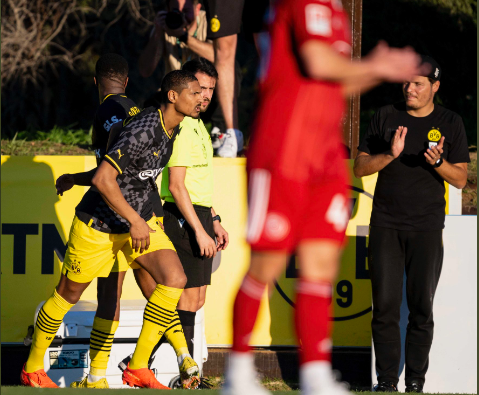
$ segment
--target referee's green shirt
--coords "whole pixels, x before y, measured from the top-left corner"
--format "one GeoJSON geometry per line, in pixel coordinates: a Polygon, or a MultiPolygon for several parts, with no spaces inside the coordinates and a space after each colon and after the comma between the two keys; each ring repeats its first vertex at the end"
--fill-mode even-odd
{"type": "Polygon", "coordinates": [[[189,117],[185,117],[180,124],[180,131],[173,145],[173,151],[170,159],[162,174],[161,189],[160,194],[162,199],[168,202],[175,202],[168,187],[169,183],[168,167],[186,167],[185,185],[193,204],[208,207],[212,207],[213,183],[213,150],[210,136],[201,120],[189,117]]]}

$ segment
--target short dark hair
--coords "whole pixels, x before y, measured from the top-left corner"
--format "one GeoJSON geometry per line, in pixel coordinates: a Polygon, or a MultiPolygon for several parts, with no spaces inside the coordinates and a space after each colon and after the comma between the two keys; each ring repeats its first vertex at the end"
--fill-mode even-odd
{"type": "Polygon", "coordinates": [[[213,63],[206,59],[202,57],[198,57],[187,62],[182,66],[182,70],[186,70],[194,74],[201,72],[213,78],[218,79],[218,73],[213,63]]]}
{"type": "Polygon", "coordinates": [[[163,97],[164,103],[168,103],[168,98],[167,96],[169,91],[172,90],[180,94],[182,90],[188,87],[188,82],[198,81],[194,74],[189,71],[183,70],[174,70],[165,75],[162,81],[161,86],[161,92],[163,93],[163,97]]]}
{"type": "Polygon", "coordinates": [[[114,80],[123,83],[128,76],[129,69],[128,64],[125,58],[120,55],[113,53],[107,53],[99,58],[96,64],[95,70],[97,79],[103,79],[114,80]]]}

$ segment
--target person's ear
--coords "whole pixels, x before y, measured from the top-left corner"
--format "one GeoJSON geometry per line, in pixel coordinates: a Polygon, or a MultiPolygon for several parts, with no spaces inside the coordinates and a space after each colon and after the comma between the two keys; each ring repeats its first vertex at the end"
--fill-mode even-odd
{"type": "Polygon", "coordinates": [[[129,79],[127,76],[124,84],[125,89],[128,83],[129,79]]]}
{"type": "Polygon", "coordinates": [[[176,103],[178,98],[178,94],[177,92],[173,90],[169,90],[167,96],[168,97],[168,101],[172,103],[176,103]]]}
{"type": "Polygon", "coordinates": [[[99,85],[97,84],[97,80],[96,77],[93,77],[95,86],[99,85]]]}
{"type": "Polygon", "coordinates": [[[440,81],[435,81],[432,87],[433,88],[433,92],[436,93],[438,90],[440,86],[440,81]]]}

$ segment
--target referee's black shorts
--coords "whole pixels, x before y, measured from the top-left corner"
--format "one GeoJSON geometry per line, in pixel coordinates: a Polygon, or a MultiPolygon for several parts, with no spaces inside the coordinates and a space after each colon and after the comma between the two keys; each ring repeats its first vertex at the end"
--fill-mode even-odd
{"type": "MultiPolygon", "coordinates": [[[[187,222],[175,204],[170,202],[165,202],[163,207],[164,211],[164,223],[165,232],[173,244],[177,252],[187,278],[187,282],[185,288],[193,288],[211,284],[212,264],[214,258],[208,258],[201,256],[199,247],[196,240],[194,231],[187,222]]],[[[211,208],[197,205],[193,205],[196,213],[207,234],[215,241],[211,208]]]]}

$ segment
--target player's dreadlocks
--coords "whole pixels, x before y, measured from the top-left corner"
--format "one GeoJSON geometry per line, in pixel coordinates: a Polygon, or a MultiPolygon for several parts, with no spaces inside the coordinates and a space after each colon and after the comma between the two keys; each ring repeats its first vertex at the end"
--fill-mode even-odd
{"type": "Polygon", "coordinates": [[[188,83],[194,81],[198,81],[194,74],[188,71],[184,70],[175,70],[165,75],[162,81],[161,86],[161,90],[163,97],[164,103],[168,103],[167,93],[172,90],[180,94],[182,90],[188,87],[188,83]]]}
{"type": "Polygon", "coordinates": [[[129,67],[127,61],[120,55],[113,53],[108,53],[100,57],[96,64],[96,76],[97,80],[106,79],[116,81],[123,84],[128,76],[129,67]]]}

